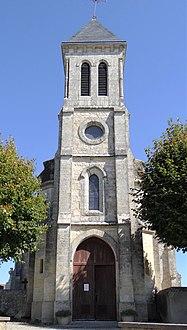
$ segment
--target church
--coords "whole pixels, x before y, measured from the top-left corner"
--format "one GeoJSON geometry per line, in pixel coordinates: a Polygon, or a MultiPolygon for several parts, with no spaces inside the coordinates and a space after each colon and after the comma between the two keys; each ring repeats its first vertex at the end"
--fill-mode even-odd
{"type": "Polygon", "coordinates": [[[143,169],[141,160],[136,160],[130,149],[129,122],[129,114],[124,101],[124,67],[126,55],[127,43],[117,37],[94,18],[67,41],[62,42],[62,55],[65,79],[63,108],[59,111],[59,132],[58,147],[54,159],[44,162],[44,169],[40,175],[42,192],[51,205],[48,214],[49,228],[37,252],[25,256],[26,263],[20,267],[20,280],[27,279],[27,301],[32,321],[38,320],[44,323],[56,323],[55,312],[63,309],[71,311],[71,320],[121,320],[121,312],[126,309],[133,309],[137,311],[136,321],[149,321],[153,312],[154,292],[173,286],[179,286],[176,268],[175,251],[165,247],[156,240],[153,232],[143,230],[140,222],[133,213],[134,204],[131,193],[133,188],[138,187],[141,173],[143,169]]]}

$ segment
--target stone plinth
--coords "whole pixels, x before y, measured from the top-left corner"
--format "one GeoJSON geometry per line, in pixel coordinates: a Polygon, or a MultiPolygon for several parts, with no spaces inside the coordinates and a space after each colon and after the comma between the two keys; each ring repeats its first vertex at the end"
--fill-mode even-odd
{"type": "Polygon", "coordinates": [[[160,291],[157,296],[157,310],[159,323],[160,322],[181,323],[181,324],[186,323],[187,323],[187,311],[186,307],[187,295],[187,287],[172,287],[174,288],[170,288],[160,291]]]}
{"type": "Polygon", "coordinates": [[[10,321],[10,317],[5,317],[1,316],[3,317],[0,316],[0,330],[6,330],[7,329],[6,325],[8,321],[9,322],[10,321]]]}
{"type": "Polygon", "coordinates": [[[159,323],[149,323],[131,322],[120,322],[119,321],[118,326],[124,330],[160,330],[164,329],[165,330],[182,330],[187,329],[187,325],[183,324],[177,324],[159,323]]]}

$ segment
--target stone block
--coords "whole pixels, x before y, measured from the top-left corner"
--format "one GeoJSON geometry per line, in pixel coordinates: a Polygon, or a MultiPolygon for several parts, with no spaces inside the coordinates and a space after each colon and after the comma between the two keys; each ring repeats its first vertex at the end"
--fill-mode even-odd
{"type": "Polygon", "coordinates": [[[162,322],[179,323],[187,323],[187,287],[172,287],[174,288],[170,288],[163,290],[160,291],[157,296],[157,306],[158,320],[162,322]]]}

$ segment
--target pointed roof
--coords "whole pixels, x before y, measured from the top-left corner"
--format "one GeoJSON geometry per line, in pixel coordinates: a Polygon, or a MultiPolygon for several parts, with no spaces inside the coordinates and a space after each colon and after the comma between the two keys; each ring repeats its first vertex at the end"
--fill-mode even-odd
{"type": "Polygon", "coordinates": [[[65,43],[71,44],[84,43],[124,43],[125,41],[120,39],[102,25],[94,18],[89,22],[78,32],[74,35],[67,41],[65,43]]]}

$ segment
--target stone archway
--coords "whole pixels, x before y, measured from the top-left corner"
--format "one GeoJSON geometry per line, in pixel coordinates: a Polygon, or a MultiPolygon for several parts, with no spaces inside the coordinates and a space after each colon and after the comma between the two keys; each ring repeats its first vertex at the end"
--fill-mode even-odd
{"type": "Polygon", "coordinates": [[[76,320],[80,319],[91,320],[116,320],[116,290],[115,267],[115,259],[113,251],[105,241],[95,237],[91,237],[83,241],[77,248],[74,256],[73,267],[73,319],[76,320]]]}

